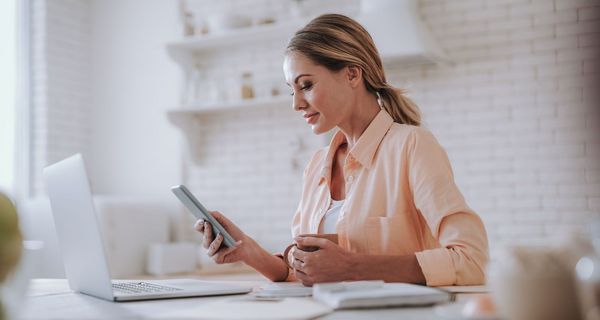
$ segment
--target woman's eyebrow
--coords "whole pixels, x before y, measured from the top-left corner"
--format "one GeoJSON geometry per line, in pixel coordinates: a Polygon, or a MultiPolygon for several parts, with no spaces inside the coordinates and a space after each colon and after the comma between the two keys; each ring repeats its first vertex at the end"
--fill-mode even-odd
{"type": "MultiPolygon", "coordinates": [[[[313,76],[310,74],[302,74],[300,75],[299,75],[295,78],[294,83],[295,84],[297,84],[299,79],[300,78],[304,76],[313,76]]],[[[290,86],[287,82],[285,83],[289,86],[290,86]]]]}
{"type": "Polygon", "coordinates": [[[294,83],[297,84],[299,79],[300,78],[304,76],[311,76],[311,74],[303,74],[299,75],[295,78],[294,83]]]}

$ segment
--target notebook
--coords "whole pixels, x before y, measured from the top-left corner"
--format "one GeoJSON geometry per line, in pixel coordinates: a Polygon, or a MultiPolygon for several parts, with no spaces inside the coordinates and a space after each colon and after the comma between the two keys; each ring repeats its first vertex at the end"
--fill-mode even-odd
{"type": "Polygon", "coordinates": [[[315,284],[313,288],[313,298],[335,309],[362,308],[403,306],[421,306],[430,305],[447,302],[451,299],[448,292],[434,288],[424,286],[402,283],[386,283],[382,281],[357,281],[355,282],[348,282],[315,284]]]}
{"type": "Polygon", "coordinates": [[[308,297],[312,296],[312,288],[305,286],[299,282],[273,282],[260,287],[254,294],[254,296],[264,298],[274,298],[297,297],[308,297]]]}

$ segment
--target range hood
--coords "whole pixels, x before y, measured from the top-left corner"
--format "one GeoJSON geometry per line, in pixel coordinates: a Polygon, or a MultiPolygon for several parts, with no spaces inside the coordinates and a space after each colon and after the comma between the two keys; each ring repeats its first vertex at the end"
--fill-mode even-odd
{"type": "Polygon", "coordinates": [[[439,63],[447,60],[442,50],[425,24],[421,20],[415,0],[362,0],[360,12],[357,19],[371,34],[385,65],[411,65],[439,63]]]}

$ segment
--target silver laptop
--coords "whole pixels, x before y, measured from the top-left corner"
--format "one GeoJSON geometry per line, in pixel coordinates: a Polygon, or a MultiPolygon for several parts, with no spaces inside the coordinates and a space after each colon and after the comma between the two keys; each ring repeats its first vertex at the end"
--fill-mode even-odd
{"type": "Polygon", "coordinates": [[[123,301],[218,295],[249,293],[253,288],[191,279],[161,280],[153,281],[111,280],[100,229],[92,200],[90,186],[87,176],[83,158],[79,153],[45,168],[44,173],[59,242],[61,247],[64,265],[70,288],[75,291],[112,301],[123,301]]]}

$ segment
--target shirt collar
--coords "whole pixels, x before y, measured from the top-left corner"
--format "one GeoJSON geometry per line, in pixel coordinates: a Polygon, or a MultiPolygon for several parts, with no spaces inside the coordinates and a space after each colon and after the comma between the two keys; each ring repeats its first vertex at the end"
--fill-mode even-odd
{"type": "Polygon", "coordinates": [[[394,122],[393,119],[385,110],[382,109],[371,122],[350,151],[350,154],[363,166],[367,168],[371,166],[375,153],[384,137],[394,122]]]}
{"type": "MultiPolygon", "coordinates": [[[[387,132],[393,123],[393,118],[384,110],[382,109],[371,122],[353,147],[349,152],[349,155],[357,161],[364,167],[369,168],[371,165],[376,151],[387,132]]],[[[322,180],[330,181],[333,158],[337,149],[341,144],[346,142],[346,138],[342,131],[338,130],[333,136],[322,168],[322,180]]]]}

